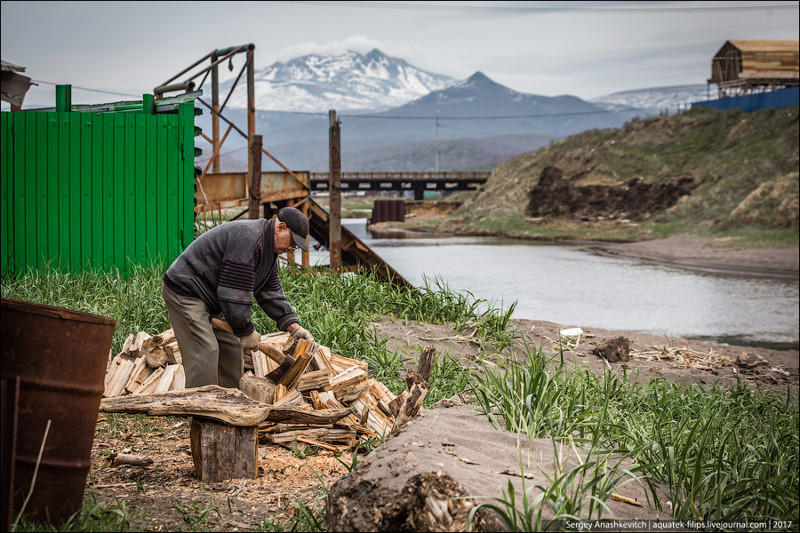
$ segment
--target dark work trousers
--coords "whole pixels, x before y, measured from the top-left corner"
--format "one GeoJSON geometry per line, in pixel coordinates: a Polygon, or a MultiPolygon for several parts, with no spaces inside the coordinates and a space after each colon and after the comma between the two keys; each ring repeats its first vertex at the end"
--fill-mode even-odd
{"type": "Polygon", "coordinates": [[[218,385],[222,387],[238,388],[240,379],[243,374],[243,350],[239,338],[230,333],[212,328],[208,309],[202,300],[179,295],[162,283],[162,295],[165,302],[169,317],[180,351],[185,372],[187,388],[208,385],[218,385]]]}

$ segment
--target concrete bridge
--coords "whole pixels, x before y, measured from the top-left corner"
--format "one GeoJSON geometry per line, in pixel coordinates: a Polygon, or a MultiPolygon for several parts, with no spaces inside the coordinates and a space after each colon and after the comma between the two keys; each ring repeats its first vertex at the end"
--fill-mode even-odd
{"type": "MultiPolygon", "coordinates": [[[[422,200],[425,190],[474,190],[480,185],[486,182],[491,172],[487,171],[374,171],[370,172],[340,172],[342,192],[358,191],[413,190],[415,199],[422,200]]],[[[328,191],[329,176],[328,172],[310,172],[310,186],[312,191],[328,191]]]]}

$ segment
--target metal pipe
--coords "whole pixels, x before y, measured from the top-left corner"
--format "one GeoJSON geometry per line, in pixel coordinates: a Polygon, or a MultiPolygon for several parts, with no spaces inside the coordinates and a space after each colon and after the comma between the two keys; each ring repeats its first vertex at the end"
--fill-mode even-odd
{"type": "Polygon", "coordinates": [[[191,92],[194,88],[194,81],[188,81],[186,82],[182,82],[169,85],[164,85],[154,88],[154,92],[157,97],[161,97],[164,93],[169,92],[182,90],[186,92],[191,92]]]}

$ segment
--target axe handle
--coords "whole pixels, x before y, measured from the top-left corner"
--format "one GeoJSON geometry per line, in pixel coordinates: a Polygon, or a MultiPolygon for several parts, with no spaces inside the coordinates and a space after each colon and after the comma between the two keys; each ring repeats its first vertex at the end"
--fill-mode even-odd
{"type": "MultiPolygon", "coordinates": [[[[272,346],[265,343],[259,343],[258,349],[278,364],[281,365],[288,359],[291,365],[295,362],[294,358],[287,356],[277,349],[272,346]]],[[[211,323],[213,328],[225,331],[229,333],[233,334],[232,327],[224,320],[216,318],[211,318],[211,323]]]]}

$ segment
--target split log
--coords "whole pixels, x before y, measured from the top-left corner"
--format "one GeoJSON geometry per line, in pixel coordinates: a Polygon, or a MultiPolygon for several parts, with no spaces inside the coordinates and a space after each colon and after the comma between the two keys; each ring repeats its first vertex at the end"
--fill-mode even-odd
{"type": "Polygon", "coordinates": [[[158,382],[153,392],[157,393],[166,391],[171,389],[175,373],[177,369],[180,365],[176,364],[166,366],[164,370],[161,377],[158,382]]]}
{"type": "Polygon", "coordinates": [[[307,372],[300,376],[296,387],[299,391],[304,392],[323,388],[329,385],[331,381],[331,375],[327,369],[324,369],[310,372],[307,372]]]}
{"type": "Polygon", "coordinates": [[[109,378],[106,383],[103,396],[107,397],[118,396],[122,394],[133,370],[135,366],[134,361],[119,355],[112,361],[112,371],[106,376],[109,378]]]}
{"type": "Polygon", "coordinates": [[[125,387],[125,392],[131,393],[140,387],[149,376],[153,373],[153,369],[146,364],[146,357],[141,356],[137,359],[136,364],[125,387]]]}
{"type": "Polygon", "coordinates": [[[271,405],[274,401],[274,396],[276,388],[275,384],[263,377],[254,376],[244,376],[240,379],[239,388],[252,400],[271,405]]]}
{"type": "Polygon", "coordinates": [[[343,371],[352,366],[357,366],[365,371],[369,370],[368,369],[368,363],[366,362],[353,359],[331,353],[329,358],[331,366],[333,367],[335,371],[339,372],[343,371]]]}
{"type": "Polygon", "coordinates": [[[164,332],[149,338],[143,341],[140,351],[141,354],[147,357],[147,364],[153,368],[164,366],[168,364],[176,364],[173,350],[167,351],[166,346],[176,341],[173,329],[169,329],[164,332]]]}
{"type": "Polygon", "coordinates": [[[128,356],[132,358],[137,358],[140,354],[141,347],[144,341],[151,336],[145,332],[141,331],[136,334],[137,335],[130,334],[124,343],[120,353],[128,356]]]}
{"type": "Polygon", "coordinates": [[[164,367],[160,367],[155,369],[151,375],[143,382],[141,386],[132,392],[132,394],[137,395],[145,395],[149,394],[154,393],[159,381],[164,373],[164,367]]]}
{"type": "Polygon", "coordinates": [[[148,365],[153,368],[157,368],[172,364],[177,364],[173,351],[167,351],[166,346],[155,346],[144,354],[147,360],[148,365]]]}
{"type": "Polygon", "coordinates": [[[178,364],[182,364],[182,358],[180,350],[176,340],[175,342],[169,344],[164,348],[167,353],[168,360],[174,360],[178,364]]]}
{"type": "Polygon", "coordinates": [[[241,426],[237,427],[198,417],[193,417],[190,432],[191,449],[194,466],[195,477],[205,482],[216,482],[234,478],[256,479],[258,472],[258,455],[257,426],[241,426]]]}
{"type": "MultiPolygon", "coordinates": [[[[301,375],[305,370],[311,360],[311,354],[306,351],[297,356],[294,364],[289,368],[284,376],[280,379],[279,383],[283,385],[288,389],[295,387],[295,386],[301,375]]],[[[306,339],[300,339],[300,341],[304,341],[306,339]]]]}
{"type": "Polygon", "coordinates": [[[278,406],[292,406],[301,407],[306,404],[304,403],[302,394],[296,389],[291,389],[281,396],[280,399],[276,400],[273,405],[277,407],[278,406]]]}
{"type": "Polygon", "coordinates": [[[250,353],[252,360],[253,372],[256,377],[263,377],[267,375],[266,366],[266,362],[267,356],[257,350],[250,353]]]}
{"type": "Polygon", "coordinates": [[[185,389],[185,371],[183,366],[181,363],[175,373],[171,390],[181,390],[185,389]]]}

